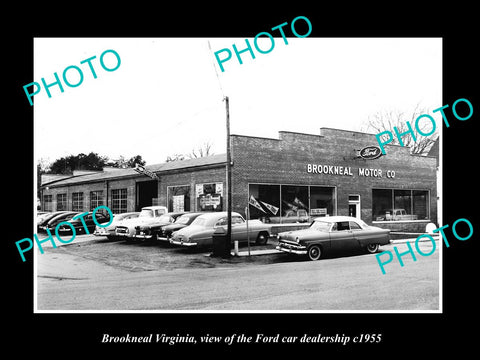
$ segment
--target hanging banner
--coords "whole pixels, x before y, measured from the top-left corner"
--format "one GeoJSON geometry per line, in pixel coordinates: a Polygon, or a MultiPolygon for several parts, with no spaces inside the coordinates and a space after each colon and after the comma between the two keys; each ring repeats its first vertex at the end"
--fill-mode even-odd
{"type": "Polygon", "coordinates": [[[249,204],[255,207],[265,213],[266,213],[263,209],[260,204],[253,196],[254,195],[251,195],[249,200],[249,204]]]}
{"type": "Polygon", "coordinates": [[[274,206],[270,204],[268,204],[262,201],[259,202],[264,205],[270,212],[272,212],[273,215],[276,215],[278,212],[279,208],[274,206]]]}
{"type": "Polygon", "coordinates": [[[292,202],[298,206],[302,207],[306,209],[307,208],[304,203],[299,200],[298,197],[294,197],[296,198],[293,200],[294,201],[292,202]]]}

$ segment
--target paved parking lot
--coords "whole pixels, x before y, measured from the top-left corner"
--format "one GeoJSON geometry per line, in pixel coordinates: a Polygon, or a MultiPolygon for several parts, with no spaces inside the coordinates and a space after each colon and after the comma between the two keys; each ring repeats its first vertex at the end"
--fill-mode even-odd
{"type": "MultiPolygon", "coordinates": [[[[182,268],[205,268],[221,266],[248,264],[253,261],[257,263],[270,263],[272,259],[265,257],[253,257],[248,260],[242,258],[234,257],[227,259],[218,258],[210,256],[212,251],[207,248],[187,248],[175,246],[165,241],[138,241],[128,242],[124,240],[109,241],[106,237],[99,237],[91,235],[82,235],[76,237],[72,243],[55,248],[50,245],[44,248],[46,254],[65,254],[89,260],[94,260],[105,265],[124,270],[134,271],[170,270],[182,268]]],[[[251,250],[275,249],[276,239],[269,239],[266,245],[251,244],[251,250]]],[[[248,249],[248,245],[240,245],[239,250],[245,253],[248,249]]],[[[36,254],[41,259],[45,255],[36,254]]]]}
{"type": "MultiPolygon", "coordinates": [[[[55,248],[46,248],[44,254],[37,253],[37,310],[44,310],[188,310],[356,310],[435,310],[439,308],[439,260],[438,251],[428,257],[422,257],[415,262],[409,257],[404,258],[405,267],[393,262],[388,268],[386,275],[382,275],[374,255],[363,252],[352,252],[330,255],[319,261],[309,261],[297,256],[276,252],[267,255],[224,259],[210,256],[209,251],[175,247],[165,243],[109,241],[105,238],[81,236],[70,244],[55,248]]],[[[277,240],[271,239],[265,246],[252,246],[252,250],[273,248],[277,240]]],[[[431,242],[420,243],[422,250],[427,253],[432,246],[431,242]]],[[[406,244],[398,244],[400,252],[406,251],[406,244]]],[[[392,244],[381,248],[392,251],[392,244]]]]}

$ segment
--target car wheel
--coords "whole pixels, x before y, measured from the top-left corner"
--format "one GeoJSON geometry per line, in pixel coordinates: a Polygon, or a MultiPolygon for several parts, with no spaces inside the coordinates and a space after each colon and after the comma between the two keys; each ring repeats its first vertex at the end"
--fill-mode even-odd
{"type": "Polygon", "coordinates": [[[321,258],[322,252],[320,246],[316,245],[313,245],[309,247],[307,251],[308,258],[313,261],[318,260],[321,258]]]}
{"type": "Polygon", "coordinates": [[[369,244],[366,246],[367,252],[372,254],[377,252],[379,248],[379,244],[369,244]]]}
{"type": "Polygon", "coordinates": [[[268,239],[268,235],[264,233],[259,233],[256,240],[256,244],[259,245],[264,245],[266,244],[268,239]]]}

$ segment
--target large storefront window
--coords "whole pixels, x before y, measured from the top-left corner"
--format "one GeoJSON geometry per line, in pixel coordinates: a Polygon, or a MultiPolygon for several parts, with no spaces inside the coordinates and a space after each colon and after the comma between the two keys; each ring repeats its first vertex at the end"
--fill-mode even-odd
{"type": "Polygon", "coordinates": [[[414,190],[413,192],[412,190],[413,206],[413,214],[416,214],[418,217],[418,219],[428,219],[429,217],[428,204],[429,204],[428,199],[429,201],[428,191],[422,191],[414,190]]]}
{"type": "Polygon", "coordinates": [[[308,203],[308,186],[301,186],[281,185],[281,216],[284,218],[288,218],[301,216],[308,215],[309,208],[308,203]]]}
{"type": "Polygon", "coordinates": [[[335,187],[330,187],[263,184],[249,184],[249,203],[250,219],[259,219],[264,222],[269,223],[280,223],[309,222],[314,217],[335,215],[336,211],[335,206],[335,187]]]}
{"type": "Polygon", "coordinates": [[[310,214],[313,217],[330,215],[331,216],[336,214],[335,209],[335,187],[326,187],[310,186],[310,214]]]}
{"type": "Polygon", "coordinates": [[[271,219],[280,219],[281,212],[280,209],[280,185],[251,184],[249,186],[249,213],[250,219],[259,219],[265,222],[271,222],[271,219]]]}
{"type": "Polygon", "coordinates": [[[168,188],[168,208],[169,212],[179,212],[190,211],[190,186],[172,186],[168,188]]]}
{"type": "Polygon", "coordinates": [[[373,221],[387,221],[418,220],[424,220],[429,218],[429,195],[428,191],[422,190],[412,190],[380,189],[372,189],[372,207],[373,221]]]}
{"type": "Polygon", "coordinates": [[[127,212],[127,189],[125,188],[123,189],[113,189],[111,190],[112,202],[112,207],[111,209],[113,214],[118,214],[122,213],[127,212]]]}
{"type": "Polygon", "coordinates": [[[392,189],[372,189],[372,209],[373,221],[380,221],[385,220],[386,214],[391,212],[393,202],[392,195],[392,189]]]}
{"type": "Polygon", "coordinates": [[[195,184],[196,207],[197,211],[223,211],[223,183],[211,183],[207,184],[195,184]]]}

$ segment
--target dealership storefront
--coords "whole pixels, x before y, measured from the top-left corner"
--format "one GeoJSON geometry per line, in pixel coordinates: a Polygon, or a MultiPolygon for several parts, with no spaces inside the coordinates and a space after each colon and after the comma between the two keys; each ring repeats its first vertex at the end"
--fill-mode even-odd
{"type": "MultiPolygon", "coordinates": [[[[248,206],[250,218],[270,222],[304,222],[306,217],[348,215],[360,218],[368,223],[403,231],[423,231],[427,222],[437,222],[437,193],[436,188],[437,158],[430,156],[411,156],[408,148],[392,145],[386,147],[386,155],[379,156],[375,146],[375,135],[350,131],[322,128],[319,135],[280,132],[278,139],[231,135],[232,159],[232,209],[245,215],[248,206]]],[[[42,209],[49,211],[62,210],[89,211],[100,205],[107,205],[116,213],[139,210],[142,206],[155,205],[165,205],[171,211],[226,211],[226,156],[221,154],[202,158],[151,165],[144,168],[115,170],[77,176],[42,184],[42,209]]]]}

